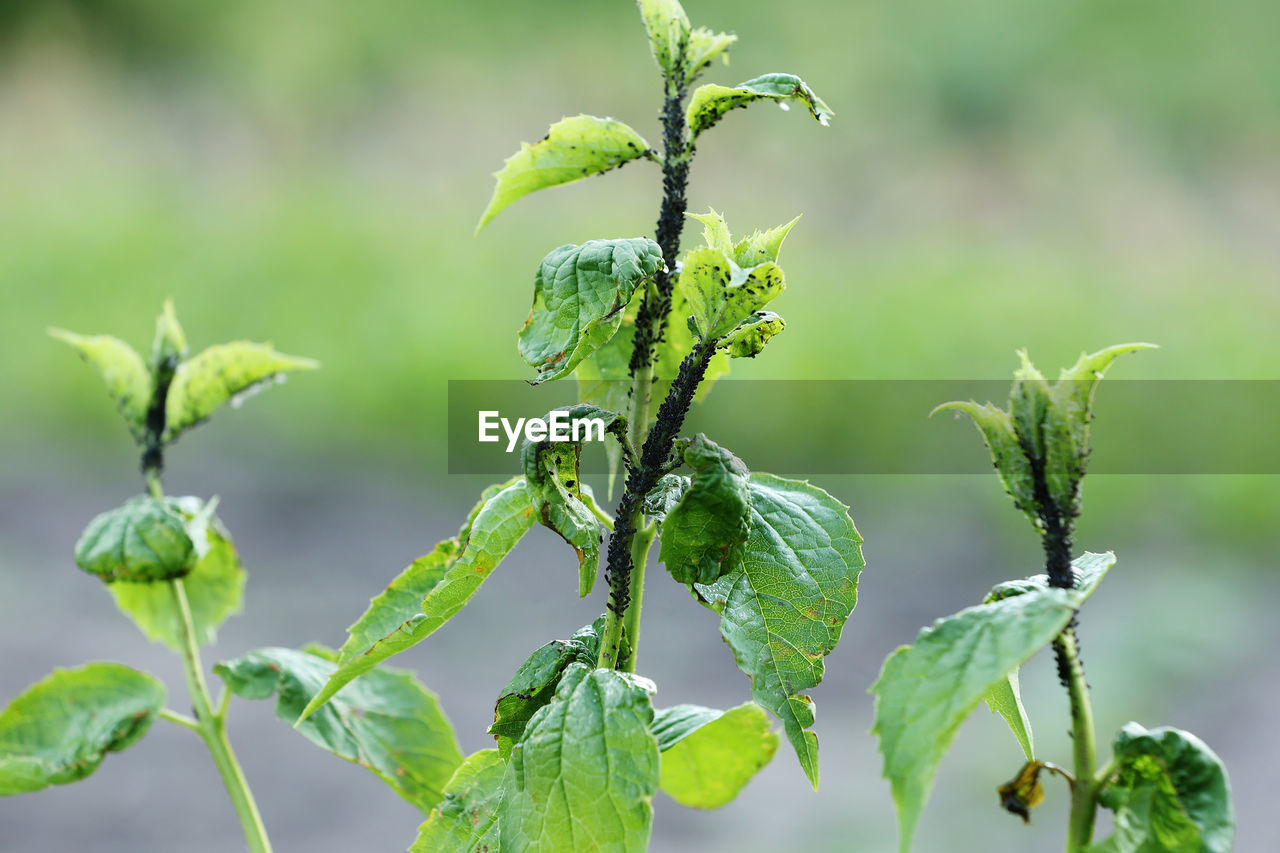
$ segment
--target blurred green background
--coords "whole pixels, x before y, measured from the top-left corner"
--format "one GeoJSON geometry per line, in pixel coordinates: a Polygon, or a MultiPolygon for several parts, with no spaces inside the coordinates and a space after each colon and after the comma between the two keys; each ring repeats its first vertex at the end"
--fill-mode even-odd
{"type": "MultiPolygon", "coordinates": [[[[173,488],[219,494],[253,575],[248,616],[229,625],[215,658],[258,644],[341,640],[341,629],[403,564],[452,531],[481,482],[445,476],[446,380],[524,378],[513,334],[527,316],[535,263],[556,244],[651,232],[661,185],[651,163],[519,201],[477,237],[472,233],[502,159],[565,114],[614,115],[657,143],[660,85],[632,2],[339,3],[7,0],[0,7],[0,433],[6,453],[0,495],[0,647],[12,652],[2,683],[7,698],[52,667],[102,655],[169,665],[114,620],[107,597],[68,567],[71,544],[86,519],[136,490],[133,452],[93,374],[45,335],[45,326],[116,334],[145,347],[160,302],[172,296],[194,347],[232,338],[268,340],[325,366],[187,438],[170,455],[173,488]]],[[[1123,378],[1280,379],[1280,7],[1270,0],[1140,2],[1136,0],[689,2],[693,22],[739,33],[730,68],[714,67],[706,79],[727,84],[773,70],[801,74],[838,113],[829,130],[764,105],[732,114],[699,142],[689,207],[715,206],[739,232],[803,216],[783,254],[791,289],[775,304],[790,326],[760,360],[734,366],[738,378],[1003,379],[1023,346],[1047,372],[1112,342],[1147,339],[1163,347],[1118,363],[1123,378]]],[[[1192,727],[1227,759],[1237,789],[1241,850],[1275,849],[1280,838],[1265,792],[1278,744],[1266,708],[1280,698],[1274,555],[1280,486],[1273,477],[1098,477],[1088,483],[1079,547],[1119,552],[1120,564],[1083,618],[1083,642],[1104,741],[1125,720],[1192,727]]],[[[1037,570],[1036,543],[988,477],[834,477],[821,483],[849,504],[868,542],[863,597],[818,697],[825,787],[815,798],[784,754],[735,806],[704,816],[661,803],[654,849],[890,850],[895,829],[863,695],[885,654],[932,618],[977,600],[994,581],[1037,570]]],[[[601,602],[559,603],[537,573],[563,571],[565,555],[552,544],[531,545],[509,590],[485,589],[472,628],[449,629],[411,661],[443,696],[468,748],[482,747],[486,707],[524,651],[587,622],[601,602]],[[484,620],[528,629],[510,638],[484,629],[484,620]],[[482,678],[454,655],[494,661],[482,678]]],[[[305,747],[268,761],[293,736],[263,708],[244,712],[244,738],[261,738],[260,797],[281,849],[399,849],[413,839],[414,813],[352,771],[318,783],[305,747]]],[[[994,790],[1019,764],[1012,740],[985,718],[963,728],[920,832],[918,850],[1054,850],[1060,846],[1063,791],[1026,828],[996,811],[994,790]]],[[[104,780],[115,763],[172,800],[164,818],[181,834],[196,820],[154,770],[168,752],[115,757],[85,786],[0,803],[0,849],[27,850],[101,844],[104,814],[124,850],[174,850],[173,835],[130,819],[128,796],[104,780]],[[73,802],[81,817],[48,824],[73,802]]],[[[743,699],[746,687],[707,619],[657,583],[641,668],[658,677],[665,702],[743,699]]],[[[1026,688],[1047,747],[1064,759],[1065,708],[1044,660],[1026,688]]],[[[200,849],[234,849],[234,825],[214,791],[200,849]]],[[[769,447],[734,447],[753,467],[768,468],[769,447]]]]}

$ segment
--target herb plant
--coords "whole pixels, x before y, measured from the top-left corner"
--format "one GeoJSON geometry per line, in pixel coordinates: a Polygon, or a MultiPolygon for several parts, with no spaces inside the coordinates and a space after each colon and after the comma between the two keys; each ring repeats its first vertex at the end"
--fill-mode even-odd
{"type": "Polygon", "coordinates": [[[109,753],[120,751],[141,739],[158,718],[195,732],[205,742],[238,815],[250,850],[261,853],[271,850],[255,801],[224,730],[231,690],[215,702],[208,687],[199,648],[214,641],[218,627],[241,606],[246,575],[229,533],[215,514],[217,499],[165,496],[161,483],[165,449],[187,431],[208,419],[219,407],[282,379],[287,372],[315,368],[314,361],[281,354],[268,345],[240,341],[210,347],[188,359],[186,338],[168,302],[158,318],[149,363],[124,341],[108,335],[83,336],[54,328],[50,334],[68,344],[98,370],[139,449],[146,492],[91,520],[75,548],[76,565],[105,582],[117,605],[150,640],[165,644],[181,657],[194,716],[167,709],[165,685],[152,676],[119,663],[93,662],[72,670],[59,669],[18,696],[0,714],[0,795],[20,794],[89,777],[109,753]]]}
{"type": "Polygon", "coordinates": [[[786,287],[778,253],[793,222],[735,240],[716,211],[693,215],[703,226],[704,244],[680,257],[688,178],[696,147],[729,110],[759,101],[797,102],[824,125],[832,112],[804,81],[790,74],[767,74],[735,86],[693,84],[737,38],[692,25],[675,0],[641,0],[639,7],[663,84],[661,151],[622,121],[585,115],[565,118],[507,160],[479,227],[521,196],[644,160],[660,166],[664,192],[654,237],[600,239],[553,249],[536,268],[532,310],[516,341],[536,385],[575,376],[580,400],[566,414],[604,423],[609,455],[624,476],[615,514],[605,512],[581,477],[582,441],[526,440],[517,477],[486,489],[459,531],[401,573],[350,628],[347,641],[332,659],[282,650],[257,652],[218,668],[236,693],[262,696],[279,687],[279,714],[306,728],[326,714],[355,726],[375,712],[353,693],[393,655],[422,641],[460,611],[533,525],[548,527],[571,545],[572,586],[581,597],[592,593],[602,558],[608,590],[605,612],[591,624],[538,648],[496,694],[492,748],[461,758],[447,724],[397,732],[392,742],[403,760],[429,753],[439,760],[430,793],[410,798],[428,814],[413,851],[644,850],[651,832],[652,797],[660,787],[682,804],[706,809],[728,803],[778,748],[767,713],[777,716],[811,784],[819,783],[813,702],[801,692],[817,684],[856,600],[862,542],[844,505],[809,483],[751,471],[732,452],[703,435],[681,437],[690,405],[735,358],[757,356],[786,323],[765,307],[786,287]],[[753,701],[725,711],[690,704],[654,709],[654,683],[636,674],[647,558],[656,538],[667,573],[719,619],[722,634],[751,683],[753,701]],[[359,718],[343,707],[354,702],[368,712],[359,718]]]}
{"type": "Polygon", "coordinates": [[[1029,822],[1029,811],[1044,799],[1040,777],[1045,770],[1066,780],[1071,793],[1067,853],[1156,853],[1163,851],[1229,852],[1233,847],[1234,819],[1226,771],[1218,757],[1195,735],[1173,728],[1146,729],[1132,721],[1114,736],[1111,759],[1099,768],[1091,702],[1077,635],[1079,610],[1115,562],[1114,553],[1085,553],[1072,560],[1074,522],[1081,510],[1080,491],[1089,456],[1093,401],[1098,381],[1116,357],[1151,345],[1129,343],[1085,354],[1051,386],[1023,353],[1006,409],[970,401],[945,403],[936,410],[953,409],[969,415],[981,432],[1006,491],[1040,536],[1045,554],[1045,573],[998,584],[979,605],[942,619],[921,631],[914,645],[902,647],[889,656],[872,691],[876,695],[875,728],[899,816],[901,851],[908,851],[939,763],[964,718],[982,701],[1007,721],[1028,760],[1013,779],[998,788],[1002,806],[1029,822]],[[1059,678],[1069,697],[1073,759],[1070,771],[1036,757],[1030,723],[1019,693],[1019,670],[1037,651],[1052,644],[1059,678]],[[1093,842],[1098,806],[1114,811],[1114,831],[1103,841],[1093,842]]]}

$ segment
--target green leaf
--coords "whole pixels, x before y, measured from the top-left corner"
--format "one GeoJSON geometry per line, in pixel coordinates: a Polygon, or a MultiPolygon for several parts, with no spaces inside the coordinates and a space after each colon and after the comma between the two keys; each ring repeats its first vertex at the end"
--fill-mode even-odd
{"type": "Polygon", "coordinates": [[[734,260],[741,267],[748,268],[767,262],[778,260],[782,244],[789,233],[801,217],[797,216],[790,221],[780,226],[762,232],[757,229],[749,236],[738,242],[733,249],[734,260]]]}
{"type": "Polygon", "coordinates": [[[751,508],[748,484],[749,472],[741,460],[700,433],[684,451],[684,462],[694,470],[690,485],[683,490],[677,503],[666,512],[660,532],[661,540],[660,558],[673,577],[681,583],[710,584],[727,572],[740,566],[749,530],[751,508]]]}
{"type": "Polygon", "coordinates": [[[654,718],[651,703],[652,683],[633,675],[573,663],[566,669],[552,702],[538,711],[527,725],[524,737],[512,751],[503,785],[506,795],[500,812],[501,848],[506,853],[533,851],[590,850],[605,853],[639,853],[647,848],[652,822],[652,797],[659,784],[660,766],[658,746],[648,727],[654,718]]]}
{"type": "Polygon", "coordinates": [[[764,75],[731,87],[709,84],[698,87],[690,99],[686,112],[686,118],[691,138],[696,138],[699,134],[713,126],[729,111],[763,99],[777,100],[785,109],[788,101],[795,100],[803,104],[820,124],[827,126],[834,114],[803,80],[793,74],[773,73],[764,75]]]}
{"type": "Polygon", "coordinates": [[[184,332],[176,317],[172,300],[166,300],[161,313],[157,317],[155,334],[151,354],[151,370],[157,374],[167,371],[171,374],[188,353],[188,343],[184,332]]]}
{"type": "MultiPolygon", "coordinates": [[[[410,672],[381,666],[367,672],[296,728],[314,743],[340,757],[367,768],[422,811],[427,812],[442,799],[444,787],[462,760],[451,726],[438,705],[435,695],[420,685],[410,672]]],[[[292,723],[323,686],[331,680],[337,668],[330,653],[266,647],[214,666],[215,672],[235,695],[248,699],[266,699],[277,694],[276,717],[292,723]]]]}
{"type": "Polygon", "coordinates": [[[682,475],[674,474],[668,474],[660,477],[654,488],[645,497],[643,501],[643,510],[645,514],[661,523],[665,520],[666,516],[675,508],[691,485],[690,478],[682,475]]]}
{"type": "Polygon", "coordinates": [[[86,778],[95,771],[107,753],[121,751],[141,739],[165,704],[165,687],[152,676],[119,664],[98,662],[71,669],[58,669],[20,694],[0,714],[0,797],[36,791],[52,785],[65,784],[86,778]]]}
{"type": "Polygon", "coordinates": [[[535,278],[535,293],[532,312],[519,334],[519,352],[526,362],[539,371],[535,384],[566,376],[583,360],[609,341],[621,326],[625,310],[637,287],[663,267],[662,250],[649,237],[612,240],[593,240],[580,245],[566,245],[553,250],[542,260],[535,278]]]}
{"type": "Polygon", "coordinates": [[[51,327],[48,332],[51,336],[72,346],[84,360],[97,369],[106,385],[108,392],[136,441],[142,441],[146,432],[146,416],[152,393],[152,378],[140,355],[124,341],[109,335],[86,336],[51,327]]]}
{"type": "Polygon", "coordinates": [[[856,604],[858,575],[865,565],[860,548],[861,538],[847,512],[848,507],[811,483],[755,473],[750,478],[751,523],[742,566],[711,585],[694,585],[697,596],[722,616],[721,630],[742,671],[750,677],[754,699],[778,716],[814,789],[818,783],[817,737],[809,728],[814,722],[813,700],[798,693],[820,683],[824,674],[824,657],[836,646],[843,626],[856,604]]]}
{"type": "Polygon", "coordinates": [[[690,705],[682,705],[656,712],[651,730],[658,741],[661,752],[660,788],[684,806],[707,809],[717,808],[733,800],[750,779],[771,760],[778,746],[778,737],[772,730],[766,710],[750,702],[726,711],[690,705]]]}
{"type": "Polygon", "coordinates": [[[608,118],[580,115],[564,118],[551,126],[546,137],[534,144],[522,143],[521,149],[506,160],[503,168],[494,174],[497,182],[492,198],[477,227],[478,231],[511,203],[529,193],[609,171],[639,157],[656,158],[646,141],[627,124],[608,118]]]}
{"type": "Polygon", "coordinates": [[[1020,685],[1019,672],[1016,668],[1004,678],[996,682],[988,691],[984,699],[990,711],[1003,717],[1007,723],[1029,761],[1034,761],[1034,741],[1031,725],[1020,695],[1020,685]]]}
{"type": "Polygon", "coordinates": [[[185,521],[173,502],[139,495],[120,507],[98,515],[88,524],[75,547],[75,561],[79,567],[109,584],[121,580],[149,583],[183,577],[195,566],[197,557],[195,547],[186,529],[185,521]]]}
{"type": "Polygon", "coordinates": [[[497,750],[489,749],[474,753],[465,759],[445,786],[443,799],[432,811],[419,830],[419,835],[408,853],[499,853],[500,830],[498,823],[498,812],[503,796],[502,783],[506,767],[497,750]]]}
{"type": "Polygon", "coordinates": [[[302,712],[300,723],[332,697],[341,688],[382,661],[422,641],[462,609],[485,580],[534,523],[535,512],[524,479],[516,479],[487,488],[456,538],[439,543],[434,550],[407,567],[381,594],[373,599],[365,613],[349,629],[349,637],[339,652],[339,667],[302,712]]]}
{"type": "Polygon", "coordinates": [[[1114,561],[1114,554],[1084,554],[1073,563],[1080,571],[1083,583],[1069,591],[1031,584],[1029,590],[960,611],[921,631],[914,645],[901,647],[886,659],[880,677],[870,690],[876,697],[874,733],[879,736],[885,776],[890,781],[899,815],[901,851],[908,851],[938,765],[962,721],[992,689],[1060,634],[1114,561]]]}
{"type": "Polygon", "coordinates": [[[740,324],[721,339],[717,346],[726,351],[731,358],[746,357],[753,358],[760,353],[771,338],[781,332],[785,327],[785,320],[775,313],[766,311],[757,311],[745,319],[740,324]]]}
{"type": "Polygon", "coordinates": [[[240,341],[210,347],[178,366],[166,400],[166,424],[164,440],[170,443],[184,431],[206,420],[215,410],[228,401],[235,405],[248,394],[265,387],[265,383],[283,381],[287,372],[314,369],[320,365],[314,360],[286,355],[276,351],[271,345],[240,341]]]}
{"type": "Polygon", "coordinates": [[[678,77],[685,66],[686,52],[689,45],[691,25],[686,13],[677,0],[638,0],[638,4],[649,39],[651,51],[660,70],[668,77],[678,77]]]}
{"type": "Polygon", "coordinates": [[[1040,531],[1048,518],[1074,519],[1080,511],[1079,490],[1090,455],[1089,438],[1094,393],[1104,371],[1121,354],[1154,347],[1140,343],[1115,346],[1095,353],[1082,355],[1074,366],[1063,370],[1058,381],[1051,386],[1029,360],[1025,351],[1018,352],[1022,364],[1016,372],[1007,409],[971,401],[944,403],[933,410],[954,409],[969,414],[983,435],[1003,484],[1016,505],[1040,531]],[[1043,499],[1037,495],[1035,473],[1040,471],[1044,486],[1043,499]]]}
{"type": "Polygon", "coordinates": [[[732,257],[734,253],[732,238],[726,222],[723,216],[713,208],[709,208],[707,214],[701,214],[686,212],[686,216],[699,222],[703,225],[703,245],[732,257]]]}
{"type": "Polygon", "coordinates": [[[685,258],[677,286],[688,305],[699,334],[704,341],[718,340],[786,289],[782,269],[774,263],[768,262],[746,270],[733,263],[724,252],[709,247],[692,250],[685,258]]]}
{"type": "Polygon", "coordinates": [[[1192,733],[1166,727],[1148,730],[1131,721],[1117,734],[1113,746],[1117,775],[1103,787],[1100,803],[1115,812],[1113,835],[1089,848],[1089,853],[1231,853],[1235,822],[1226,768],[1210,748],[1192,733]]]}
{"type": "Polygon", "coordinates": [[[713,31],[704,27],[696,27],[690,33],[685,64],[687,71],[685,83],[691,82],[717,58],[722,58],[725,65],[729,64],[728,50],[737,40],[737,36],[713,31]]]}
{"type": "Polygon", "coordinates": [[[610,434],[633,459],[627,435],[626,417],[590,404],[579,404],[553,410],[545,418],[551,430],[556,430],[557,416],[569,439],[560,440],[551,435],[545,440],[535,442],[526,440],[521,447],[522,463],[532,502],[541,523],[561,536],[576,552],[579,564],[579,593],[583,598],[591,592],[598,572],[599,550],[603,535],[590,488],[581,481],[580,460],[583,443],[592,435],[572,432],[569,424],[591,421],[599,421],[601,436],[610,434]]]}
{"type": "MultiPolygon", "coordinates": [[[[186,531],[194,545],[196,560],[195,567],[182,579],[199,645],[213,644],[217,630],[226,619],[241,610],[246,575],[230,535],[213,513],[217,500],[205,504],[195,497],[170,499],[172,506],[182,514],[186,531]]],[[[109,587],[118,608],[132,619],[150,641],[163,643],[176,652],[181,652],[184,642],[183,622],[174,605],[171,592],[166,584],[116,582],[109,587]]]]}
{"type": "Polygon", "coordinates": [[[593,667],[597,659],[604,620],[603,615],[591,625],[579,630],[567,641],[553,641],[542,646],[531,655],[502,690],[496,703],[494,721],[488,732],[494,735],[502,758],[508,758],[515,744],[523,735],[528,722],[537,711],[551,701],[565,669],[575,662],[593,667]]]}

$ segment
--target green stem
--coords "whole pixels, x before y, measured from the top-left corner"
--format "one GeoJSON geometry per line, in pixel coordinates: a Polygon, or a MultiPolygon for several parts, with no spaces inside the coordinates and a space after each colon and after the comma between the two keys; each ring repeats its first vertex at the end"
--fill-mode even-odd
{"type": "Polygon", "coordinates": [[[639,636],[646,565],[649,550],[657,532],[656,525],[651,525],[638,529],[632,541],[631,551],[632,559],[632,571],[629,579],[630,591],[630,604],[622,620],[623,640],[622,647],[625,651],[618,661],[617,669],[626,672],[634,672],[639,636]]]}
{"type": "Polygon", "coordinates": [[[163,719],[174,724],[198,733],[202,730],[198,721],[184,714],[166,708],[161,710],[158,716],[163,719]]]}
{"type": "Polygon", "coordinates": [[[169,582],[172,595],[172,603],[180,617],[182,628],[182,661],[199,733],[207,746],[239,817],[251,853],[271,853],[271,847],[258,809],[226,734],[224,717],[214,710],[204,675],[189,604],[182,579],[176,579],[169,582]]]}
{"type": "Polygon", "coordinates": [[[1095,731],[1091,704],[1074,629],[1069,627],[1055,641],[1054,646],[1060,660],[1065,663],[1066,681],[1071,709],[1074,762],[1074,779],[1071,785],[1072,795],[1066,853],[1082,853],[1092,841],[1097,808],[1098,783],[1095,779],[1096,751],[1095,731]]]}

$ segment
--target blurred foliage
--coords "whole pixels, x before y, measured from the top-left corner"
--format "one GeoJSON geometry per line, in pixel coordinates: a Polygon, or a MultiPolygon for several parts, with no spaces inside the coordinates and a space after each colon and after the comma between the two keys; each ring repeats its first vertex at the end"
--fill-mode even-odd
{"type": "MultiPolygon", "coordinates": [[[[0,439],[98,444],[118,428],[92,377],[42,336],[46,325],[115,332],[143,345],[155,304],[173,296],[196,348],[226,337],[262,339],[321,360],[322,374],[283,393],[269,412],[209,429],[287,431],[299,452],[373,447],[440,471],[447,378],[525,378],[514,338],[527,313],[536,261],[555,244],[651,233],[658,200],[657,174],[646,163],[516,206],[478,238],[470,233],[504,157],[565,114],[611,114],[656,137],[659,85],[633,3],[440,3],[241,0],[195,5],[148,0],[13,0],[0,6],[0,305],[0,439]]],[[[1116,340],[1153,340],[1164,348],[1124,378],[1276,378],[1280,201],[1280,53],[1272,48],[1280,11],[1272,0],[1238,0],[1206,14],[1200,2],[976,0],[962,5],[890,0],[865,3],[690,0],[696,19],[739,33],[731,68],[713,68],[707,79],[729,84],[764,71],[795,71],[818,86],[839,115],[828,133],[764,110],[727,116],[740,133],[707,133],[695,166],[690,208],[714,204],[747,230],[806,213],[786,246],[788,334],[776,339],[766,360],[734,365],[741,378],[1002,378],[1013,349],[1029,346],[1048,364],[1116,340]]],[[[1217,520],[1252,531],[1278,507],[1273,487],[1200,484],[1231,499],[1217,520]]],[[[767,447],[734,450],[767,459],[767,447]]]]}

